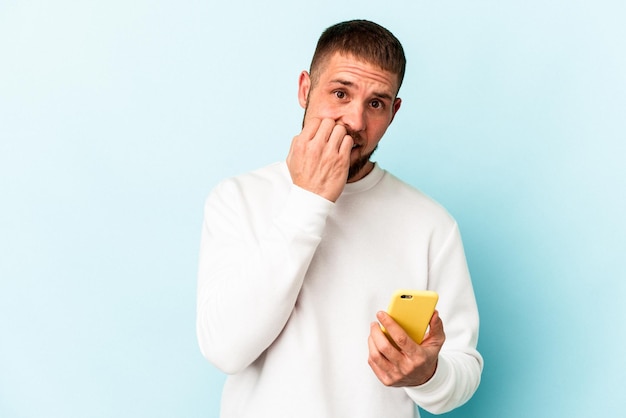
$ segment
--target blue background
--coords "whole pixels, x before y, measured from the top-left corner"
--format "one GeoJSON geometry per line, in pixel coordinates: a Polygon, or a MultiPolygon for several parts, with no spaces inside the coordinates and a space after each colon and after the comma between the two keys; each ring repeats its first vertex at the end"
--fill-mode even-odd
{"type": "Polygon", "coordinates": [[[299,71],[307,68],[318,36],[325,27],[348,18],[369,18],[389,27],[403,42],[409,62],[402,93],[403,106],[375,156],[379,164],[442,202],[460,223],[482,319],[479,347],[486,361],[482,385],[472,400],[450,417],[617,417],[625,407],[626,362],[624,354],[626,214],[626,7],[623,1],[411,1],[223,2],[190,0],[168,1],[22,1],[0,0],[0,417],[217,417],[223,376],[200,356],[195,337],[195,290],[198,247],[204,197],[219,180],[284,158],[303,117],[295,95],[299,71]]]}

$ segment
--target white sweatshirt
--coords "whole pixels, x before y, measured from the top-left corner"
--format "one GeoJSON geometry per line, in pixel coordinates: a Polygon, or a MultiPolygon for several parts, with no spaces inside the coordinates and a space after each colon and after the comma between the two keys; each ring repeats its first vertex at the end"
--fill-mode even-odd
{"type": "Polygon", "coordinates": [[[433,413],[444,413],[466,402],[476,391],[482,370],[482,359],[476,348],[478,333],[478,312],[457,224],[444,209],[423,194],[376,166],[371,173],[358,182],[347,184],[336,204],[292,184],[286,164],[279,163],[224,181],[215,188],[206,202],[199,265],[197,331],[200,348],[205,358],[229,375],[223,391],[221,418],[269,417],[274,418],[417,417],[414,403],[433,413]],[[430,289],[439,293],[438,309],[444,325],[446,341],[440,353],[437,371],[430,381],[418,387],[392,388],[383,386],[367,363],[369,326],[378,310],[385,310],[393,292],[400,288],[430,289]]]}

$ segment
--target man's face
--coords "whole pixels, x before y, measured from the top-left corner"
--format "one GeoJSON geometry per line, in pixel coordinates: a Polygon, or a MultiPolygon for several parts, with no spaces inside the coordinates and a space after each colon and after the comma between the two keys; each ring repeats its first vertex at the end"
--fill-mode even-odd
{"type": "Polygon", "coordinates": [[[354,142],[354,146],[351,152],[351,166],[348,182],[356,181],[367,175],[373,166],[369,159],[394,117],[401,104],[401,99],[395,97],[398,87],[398,76],[375,65],[356,59],[352,56],[336,53],[319,66],[316,85],[311,85],[311,77],[306,71],[301,74],[299,82],[299,102],[305,109],[304,124],[310,118],[332,118],[339,124],[344,125],[354,142]]]}

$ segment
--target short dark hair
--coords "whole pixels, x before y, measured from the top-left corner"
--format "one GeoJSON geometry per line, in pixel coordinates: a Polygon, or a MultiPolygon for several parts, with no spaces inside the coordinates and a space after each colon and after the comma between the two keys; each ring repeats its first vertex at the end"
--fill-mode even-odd
{"type": "Polygon", "coordinates": [[[327,59],[337,52],[343,55],[352,55],[356,58],[375,65],[398,76],[398,91],[405,75],[406,61],[403,48],[399,40],[387,29],[373,22],[365,20],[352,20],[333,25],[325,30],[320,37],[310,67],[310,72],[313,86],[318,80],[318,75],[327,59]]]}

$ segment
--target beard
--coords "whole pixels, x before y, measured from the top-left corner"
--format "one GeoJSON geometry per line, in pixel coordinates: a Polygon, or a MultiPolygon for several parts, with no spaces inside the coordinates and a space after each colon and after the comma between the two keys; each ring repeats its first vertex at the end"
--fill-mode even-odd
{"type": "MultiPolygon", "coordinates": [[[[377,149],[377,145],[371,152],[365,155],[361,155],[355,162],[350,164],[347,181],[351,181],[367,164],[371,159],[371,157],[377,149]]],[[[348,135],[352,136],[353,139],[356,143],[357,139],[353,135],[359,135],[356,133],[352,133],[348,132],[348,135]]]]}

